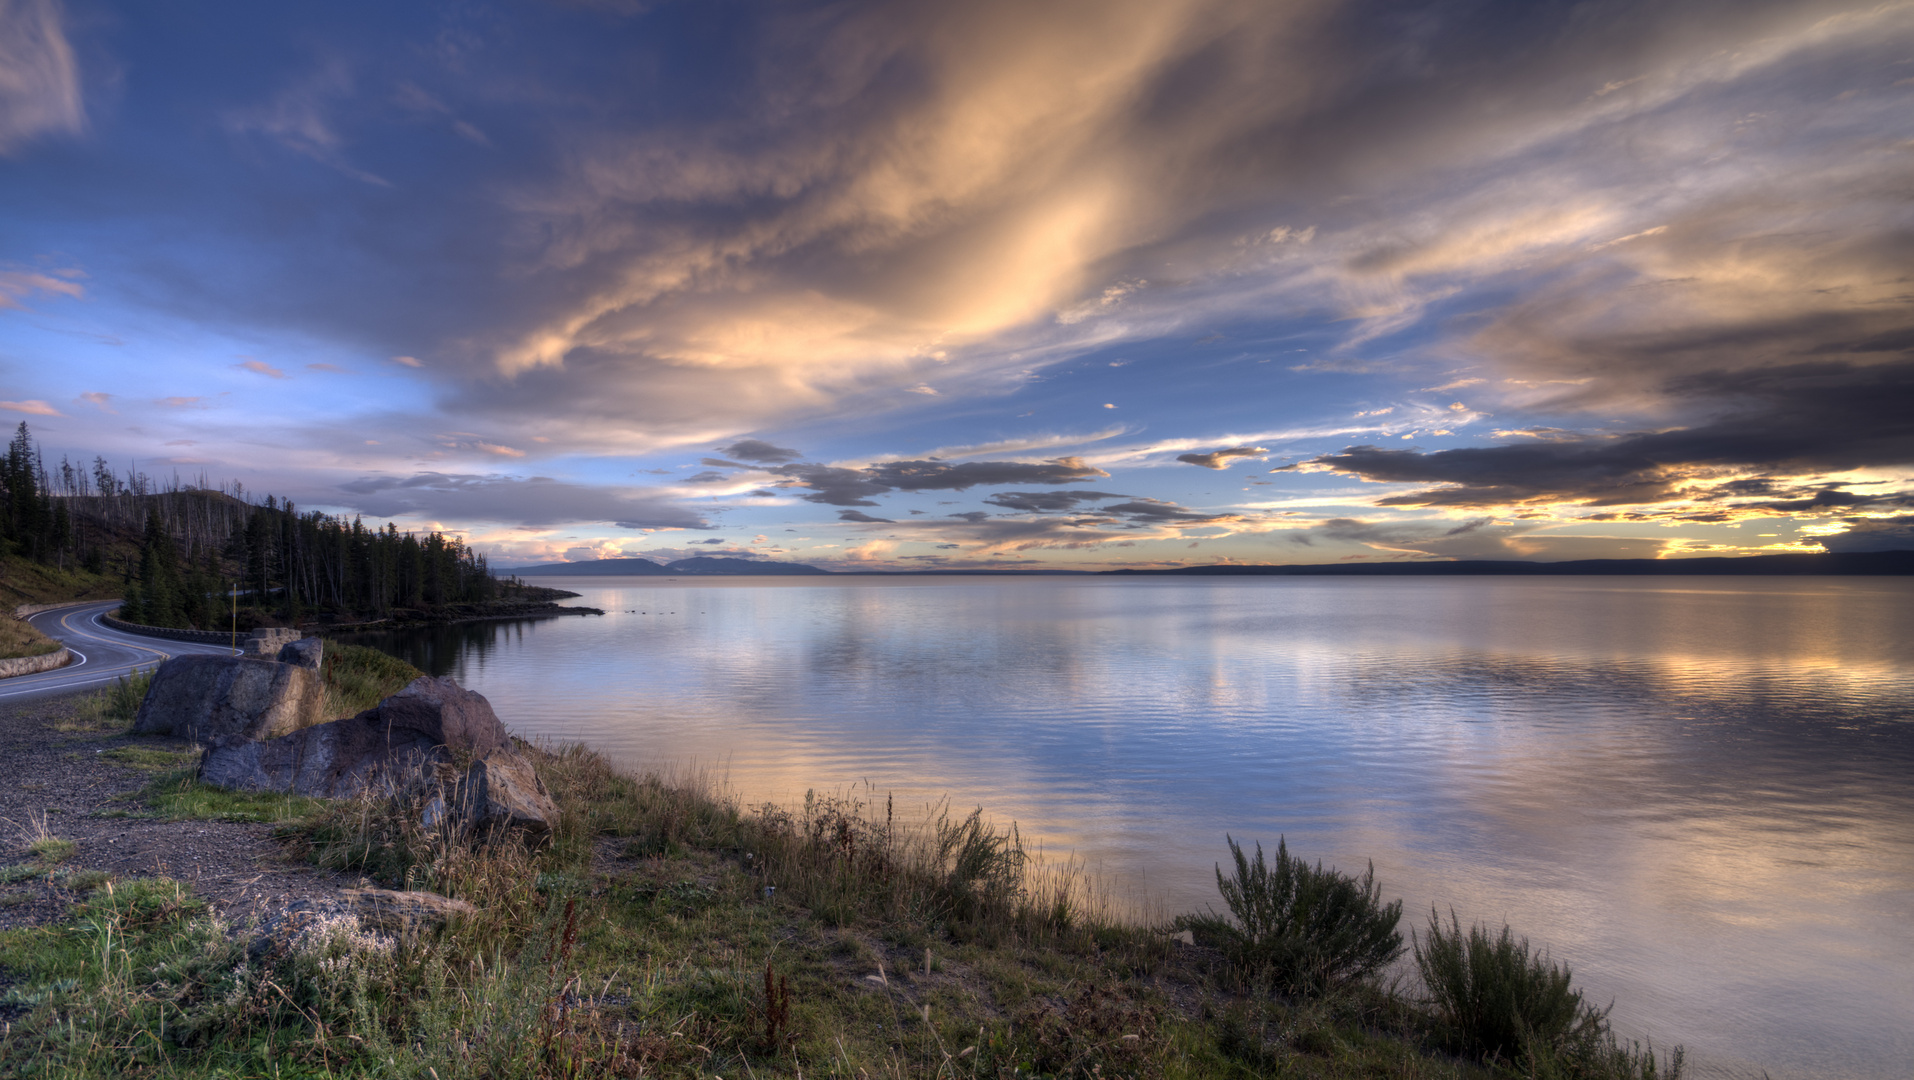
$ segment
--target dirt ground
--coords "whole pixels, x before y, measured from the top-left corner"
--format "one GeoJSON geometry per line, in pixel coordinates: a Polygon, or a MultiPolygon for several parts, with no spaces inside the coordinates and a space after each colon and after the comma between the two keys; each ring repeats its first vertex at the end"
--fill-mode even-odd
{"type": "Polygon", "coordinates": [[[0,709],[0,869],[35,863],[28,845],[42,832],[74,843],[77,850],[57,867],[66,874],[41,875],[0,885],[0,930],[56,921],[78,897],[60,883],[68,876],[98,870],[119,879],[165,876],[188,882],[226,917],[236,921],[355,885],[360,881],[289,860],[267,824],[158,820],[137,795],[157,774],[110,756],[138,748],[179,753],[189,749],[184,740],[158,736],[126,736],[119,725],[89,730],[77,694],[0,709]]]}

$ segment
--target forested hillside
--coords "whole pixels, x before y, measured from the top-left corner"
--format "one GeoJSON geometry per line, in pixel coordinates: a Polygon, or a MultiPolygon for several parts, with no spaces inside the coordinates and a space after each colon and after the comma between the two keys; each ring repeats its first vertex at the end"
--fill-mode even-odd
{"type": "Polygon", "coordinates": [[[33,600],[77,599],[116,591],[125,598],[124,618],[151,625],[188,628],[225,628],[237,617],[246,626],[301,620],[316,613],[343,620],[378,618],[398,609],[423,609],[491,600],[499,592],[483,557],[458,538],[432,532],[424,536],[298,508],[271,495],[252,503],[240,483],[211,488],[206,482],[158,481],[138,471],[120,477],[99,457],[87,469],[63,460],[49,469],[23,422],[10,442],[0,479],[0,547],[9,560],[3,573],[15,596],[33,600]],[[43,596],[49,589],[75,595],[43,596]]]}

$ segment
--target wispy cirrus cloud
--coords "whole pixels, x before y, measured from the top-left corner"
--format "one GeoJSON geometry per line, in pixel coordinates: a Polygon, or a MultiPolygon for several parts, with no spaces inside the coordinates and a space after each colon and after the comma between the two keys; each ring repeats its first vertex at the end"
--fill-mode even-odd
{"type": "Polygon", "coordinates": [[[68,39],[61,5],[54,0],[11,0],[0,7],[0,156],[9,155],[40,136],[54,133],[77,134],[85,131],[87,123],[77,61],[68,39]]]}

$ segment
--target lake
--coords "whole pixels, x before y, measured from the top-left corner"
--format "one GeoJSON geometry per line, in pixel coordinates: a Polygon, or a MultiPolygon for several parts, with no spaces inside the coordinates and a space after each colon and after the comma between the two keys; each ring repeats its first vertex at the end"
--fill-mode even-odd
{"type": "Polygon", "coordinates": [[[546,579],[607,616],[440,628],[376,642],[485,694],[520,735],[586,741],[628,766],[716,766],[745,803],[801,801],[806,789],[895,792],[900,807],[946,796],[1091,864],[1128,897],[1159,915],[1220,905],[1213,876],[1228,834],[1360,872],[1368,861],[1416,927],[1434,907],[1525,934],[1566,962],[1624,1035],[1686,1045],[1698,1075],[1902,1078],[1914,1056],[1914,579],[1896,578],[844,578],[546,579]]]}

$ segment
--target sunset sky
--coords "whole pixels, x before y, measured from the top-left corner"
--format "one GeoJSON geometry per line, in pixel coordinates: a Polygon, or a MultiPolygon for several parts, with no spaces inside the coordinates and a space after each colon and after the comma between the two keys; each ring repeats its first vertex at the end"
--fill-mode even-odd
{"type": "Polygon", "coordinates": [[[49,455],[291,496],[301,507],[462,532],[502,566],[571,558],[746,553],[837,568],[1069,567],[1448,558],[1554,559],[1914,548],[1914,3],[1165,0],[855,3],[606,0],[300,4],[0,0],[0,420],[26,420],[49,455]]]}

